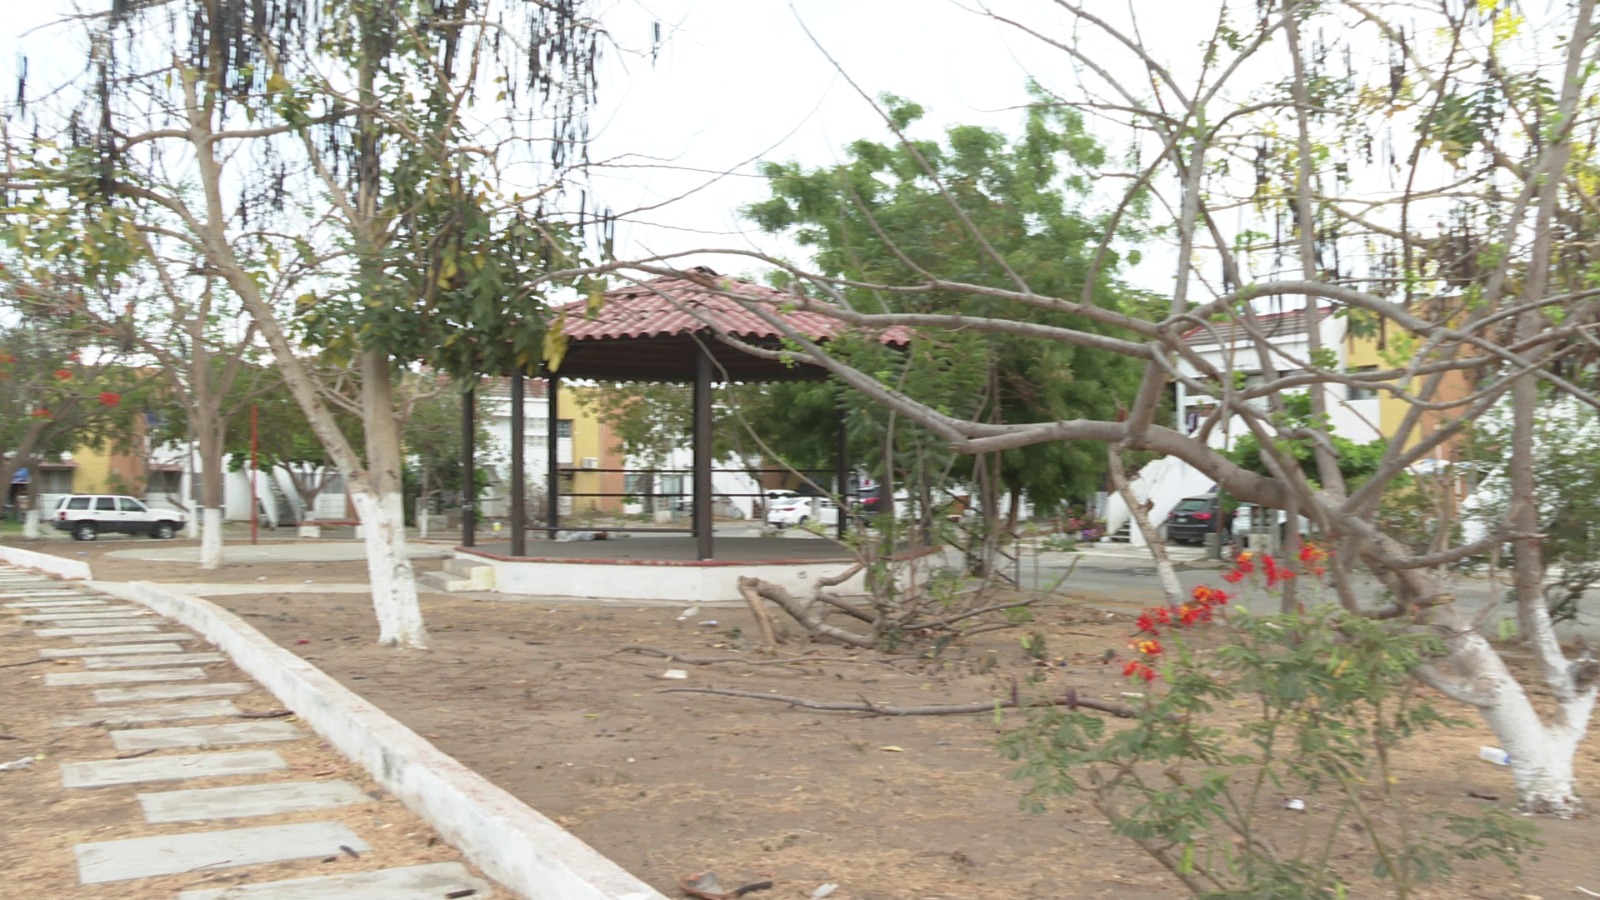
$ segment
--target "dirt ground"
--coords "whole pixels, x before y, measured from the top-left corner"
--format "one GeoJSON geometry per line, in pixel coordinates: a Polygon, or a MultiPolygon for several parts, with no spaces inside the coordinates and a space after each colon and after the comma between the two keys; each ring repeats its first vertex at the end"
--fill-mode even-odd
{"type": "MultiPolygon", "coordinates": [[[[704,687],[840,701],[868,700],[905,705],[992,700],[1040,670],[1011,631],[983,635],[939,660],[892,659],[819,644],[788,646],[775,658],[757,654],[754,620],[741,606],[649,609],[423,595],[433,648],[421,653],[376,648],[371,611],[362,595],[273,592],[272,585],[361,580],[363,563],[238,565],[221,574],[104,557],[117,543],[105,542],[85,551],[101,580],[261,582],[262,593],[221,597],[217,601],[377,704],[454,756],[571,830],[600,851],[672,897],[680,876],[713,869],[725,884],[771,878],[776,886],[753,897],[805,898],[825,883],[838,883],[835,900],[938,900],[942,898],[1168,898],[1182,895],[1180,886],[1080,801],[1060,800],[1041,816],[1019,811],[1022,788],[994,747],[1000,732],[993,715],[891,718],[819,712],[754,700],[662,691],[673,687],[704,687]],[[691,657],[735,659],[730,664],[692,666],[622,649],[647,645],[691,657]],[[668,669],[685,670],[685,680],[665,679],[668,669]]],[[[1540,820],[1542,847],[1520,876],[1476,863],[1422,894],[1434,898],[1575,898],[1600,889],[1594,819],[1540,820]]],[[[1397,766],[1403,792],[1419,808],[1468,810],[1489,802],[1511,807],[1510,771],[1478,760],[1477,747],[1494,739],[1475,724],[1428,735],[1403,747],[1397,766]]],[[[1052,661],[1045,684],[1120,702],[1131,689],[1103,654],[1123,648],[1134,611],[1067,602],[1045,608],[1030,629],[1044,634],[1052,661]]],[[[1579,750],[1579,784],[1600,781],[1600,746],[1591,741],[1579,750]]],[[[1282,813],[1286,834],[1319,809],[1314,795],[1307,814],[1282,813]]]]}

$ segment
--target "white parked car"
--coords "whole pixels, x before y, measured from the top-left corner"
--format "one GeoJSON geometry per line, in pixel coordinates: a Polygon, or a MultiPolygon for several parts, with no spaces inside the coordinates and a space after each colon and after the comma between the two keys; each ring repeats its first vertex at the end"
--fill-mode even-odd
{"type": "Polygon", "coordinates": [[[69,532],[76,541],[93,541],[101,533],[147,534],[157,539],[171,539],[186,525],[186,514],[175,510],[148,507],[142,502],[132,497],[120,495],[68,495],[58,501],[51,523],[56,530],[69,532]]]}
{"type": "Polygon", "coordinates": [[[808,497],[796,495],[769,499],[766,516],[766,524],[780,528],[816,523],[827,526],[837,525],[839,510],[833,500],[825,497],[808,497]]]}

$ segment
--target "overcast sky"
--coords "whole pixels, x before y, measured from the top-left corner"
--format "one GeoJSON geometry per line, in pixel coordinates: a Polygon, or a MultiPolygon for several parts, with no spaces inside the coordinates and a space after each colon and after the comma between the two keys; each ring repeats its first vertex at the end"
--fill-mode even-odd
{"type": "MultiPolygon", "coordinates": [[[[933,137],[950,124],[983,124],[1016,133],[1030,73],[1049,83],[1071,81],[1063,56],[950,0],[699,0],[603,0],[601,17],[622,50],[610,53],[594,125],[593,157],[642,167],[608,167],[595,173],[601,202],[618,211],[658,205],[618,227],[618,255],[670,252],[710,246],[758,247],[790,254],[794,249],[760,234],[738,216],[739,207],[767,196],[756,170],[755,160],[798,160],[813,167],[839,161],[848,142],[864,137],[881,140],[889,137],[873,110],[840,71],[871,96],[888,91],[920,102],[930,112],[920,134],[933,137]],[[656,61],[647,55],[653,23],[662,23],[664,43],[656,61]]],[[[83,64],[82,50],[46,31],[19,36],[73,8],[70,0],[4,0],[7,15],[0,23],[0,92],[14,95],[18,61],[26,47],[33,94],[55,73],[70,72],[83,64]]],[[[1192,53],[1212,26],[1212,1],[1161,2],[1163,16],[1144,23],[1146,43],[1180,54],[1192,53]]],[[[1027,16],[1050,5],[1042,0],[997,0],[997,10],[1027,16]]],[[[1171,273],[1147,264],[1137,276],[1143,286],[1160,290],[1171,284],[1171,273]]],[[[749,270],[749,261],[709,260],[718,269],[749,270]]],[[[1107,1],[1105,13],[1120,16],[1127,6],[1107,1]]],[[[104,8],[111,0],[79,0],[85,8],[104,8]]],[[[1101,50],[1111,66],[1120,63],[1114,47],[1101,50]]]]}

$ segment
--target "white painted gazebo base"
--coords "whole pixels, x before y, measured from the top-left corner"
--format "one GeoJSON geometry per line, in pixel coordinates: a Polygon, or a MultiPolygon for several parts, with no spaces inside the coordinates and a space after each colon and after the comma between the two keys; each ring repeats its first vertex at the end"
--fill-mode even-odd
{"type": "MultiPolygon", "coordinates": [[[[675,561],[623,561],[588,559],[558,560],[509,559],[458,550],[456,557],[494,566],[496,592],[543,597],[682,602],[740,601],[737,578],[756,577],[780,585],[798,596],[810,596],[816,579],[840,574],[854,563],[849,560],[811,560],[799,562],[675,561]]],[[[844,595],[864,592],[863,576],[859,573],[834,588],[844,595]]]]}

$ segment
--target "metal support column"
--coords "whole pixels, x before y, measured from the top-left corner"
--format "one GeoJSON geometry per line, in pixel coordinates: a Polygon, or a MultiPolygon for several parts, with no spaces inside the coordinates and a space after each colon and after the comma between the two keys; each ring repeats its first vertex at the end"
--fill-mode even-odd
{"type": "Polygon", "coordinates": [[[559,527],[560,508],[559,504],[560,476],[558,453],[559,427],[559,377],[549,372],[546,379],[547,399],[547,486],[546,499],[547,539],[556,540],[559,527]]]}
{"type": "Polygon", "coordinates": [[[701,347],[697,350],[693,399],[692,530],[696,539],[697,557],[702,560],[713,559],[711,468],[713,451],[711,387],[712,363],[707,348],[701,347]]]}
{"type": "Polygon", "coordinates": [[[510,386],[511,400],[511,429],[510,542],[510,556],[521,557],[526,555],[526,535],[527,525],[525,488],[526,482],[525,459],[525,377],[520,368],[512,373],[510,386]]]}
{"type": "Polygon", "coordinates": [[[851,512],[852,498],[848,483],[849,471],[848,436],[845,408],[841,405],[837,410],[836,433],[836,469],[835,474],[837,501],[839,505],[836,529],[836,537],[843,540],[848,530],[848,521],[851,512]]]}
{"type": "Polygon", "coordinates": [[[461,492],[461,544],[465,547],[475,546],[475,389],[469,388],[462,395],[461,423],[462,427],[461,492]]]}

